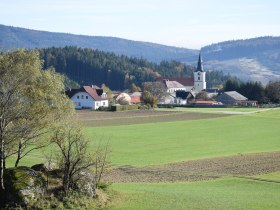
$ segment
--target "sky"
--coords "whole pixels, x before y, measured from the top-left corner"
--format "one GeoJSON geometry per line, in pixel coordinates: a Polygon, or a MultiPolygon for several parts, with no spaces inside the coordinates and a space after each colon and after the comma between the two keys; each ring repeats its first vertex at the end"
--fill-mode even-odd
{"type": "Polygon", "coordinates": [[[30,0],[0,0],[0,24],[39,30],[55,32],[62,32],[85,35],[118,37],[133,40],[151,42],[180,47],[195,49],[199,49],[204,46],[222,41],[251,38],[262,36],[280,36],[280,0],[137,0],[30,0]]]}

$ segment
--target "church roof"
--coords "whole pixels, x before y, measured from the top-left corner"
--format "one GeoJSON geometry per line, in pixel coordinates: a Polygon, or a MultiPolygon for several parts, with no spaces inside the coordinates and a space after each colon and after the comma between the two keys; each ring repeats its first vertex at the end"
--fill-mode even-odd
{"type": "Polygon", "coordinates": [[[186,87],[188,86],[192,86],[190,87],[194,86],[194,79],[190,77],[177,77],[173,78],[158,78],[157,81],[164,82],[166,80],[172,81],[176,81],[186,87]]]}
{"type": "Polygon", "coordinates": [[[196,72],[204,72],[202,63],[201,54],[200,52],[197,66],[196,72]]]}
{"type": "Polygon", "coordinates": [[[164,80],[164,83],[168,89],[171,88],[185,88],[183,85],[176,81],[174,81],[164,80]]]}

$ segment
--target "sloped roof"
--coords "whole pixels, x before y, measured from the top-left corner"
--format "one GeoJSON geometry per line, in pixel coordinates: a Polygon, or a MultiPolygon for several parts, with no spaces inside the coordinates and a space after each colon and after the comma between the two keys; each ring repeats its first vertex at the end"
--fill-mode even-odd
{"type": "Polygon", "coordinates": [[[159,81],[163,82],[164,80],[175,81],[176,81],[184,86],[194,86],[194,79],[190,77],[177,77],[173,78],[158,78],[157,81],[159,81]]]}
{"type": "Polygon", "coordinates": [[[78,89],[72,89],[68,90],[65,92],[68,97],[71,98],[77,93],[80,92],[85,92],[87,93],[96,101],[106,100],[108,98],[102,98],[101,96],[103,92],[103,90],[101,89],[97,89],[93,88],[90,86],[84,86],[78,89]]]}
{"type": "Polygon", "coordinates": [[[249,99],[239,93],[235,91],[227,91],[229,92],[224,92],[224,94],[225,94],[237,101],[245,101],[249,99]]]}
{"type": "Polygon", "coordinates": [[[186,91],[176,91],[176,98],[181,98],[185,100],[185,99],[190,98],[194,98],[194,96],[192,92],[186,91]]]}
{"type": "Polygon", "coordinates": [[[178,82],[176,81],[174,81],[164,80],[164,83],[167,88],[185,88],[185,86],[184,86],[178,82]]]}
{"type": "Polygon", "coordinates": [[[100,98],[102,97],[98,95],[97,90],[98,89],[95,89],[90,86],[83,86],[83,87],[85,91],[86,92],[96,101],[104,100],[104,98],[100,98]]]}

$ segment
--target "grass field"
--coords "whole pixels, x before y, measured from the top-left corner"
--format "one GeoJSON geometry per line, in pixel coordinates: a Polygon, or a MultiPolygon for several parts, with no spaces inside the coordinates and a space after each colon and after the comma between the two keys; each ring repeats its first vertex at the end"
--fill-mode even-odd
{"type": "Polygon", "coordinates": [[[257,209],[261,210],[266,209],[279,209],[280,203],[279,195],[280,193],[280,184],[233,178],[228,178],[211,181],[207,181],[184,183],[179,183],[141,184],[132,183],[126,184],[114,184],[113,188],[123,194],[125,201],[120,202],[117,206],[112,207],[112,209],[117,209],[152,210],[177,209],[175,210],[192,209],[243,209],[257,209]]]}
{"type": "Polygon", "coordinates": [[[243,153],[248,153],[268,151],[278,151],[280,147],[280,143],[279,139],[280,133],[279,125],[280,121],[280,110],[271,111],[247,115],[242,115],[219,118],[197,120],[141,124],[133,125],[111,126],[93,128],[88,126],[84,129],[87,135],[93,138],[109,140],[112,148],[111,158],[113,165],[131,165],[135,166],[152,165],[174,162],[178,162],[186,160],[207,158],[212,157],[233,155],[243,153]]]}
{"type": "Polygon", "coordinates": [[[253,112],[260,112],[264,110],[268,110],[265,108],[201,108],[183,107],[177,107],[172,109],[168,108],[160,108],[156,110],[162,110],[171,111],[169,110],[178,111],[186,111],[191,112],[208,113],[215,113],[232,112],[242,112],[246,113],[253,112]]]}
{"type": "MultiPolygon", "coordinates": [[[[187,160],[232,155],[243,153],[249,153],[269,151],[279,151],[280,145],[279,137],[280,133],[279,125],[280,121],[280,109],[275,110],[245,115],[238,115],[218,118],[200,119],[201,116],[190,120],[169,122],[169,117],[162,122],[127,125],[123,125],[91,127],[85,127],[84,131],[89,138],[96,142],[101,139],[105,141],[109,140],[112,149],[111,160],[113,165],[128,165],[139,166],[160,164],[183,161],[187,160]]],[[[29,157],[22,160],[21,165],[31,165],[39,162],[44,162],[45,158],[43,154],[48,152],[37,151],[32,153],[29,157]]],[[[155,119],[155,116],[150,117],[155,119]]]]}
{"type": "MultiPolygon", "coordinates": [[[[275,109],[270,111],[259,109],[194,109],[190,111],[185,109],[181,112],[164,110],[160,112],[141,113],[127,112],[114,114],[93,112],[83,112],[81,119],[85,126],[84,131],[92,142],[90,149],[94,149],[95,144],[100,140],[109,141],[112,149],[110,159],[114,167],[123,166],[146,167],[160,167],[165,164],[191,160],[198,160],[235,155],[240,156],[249,153],[280,151],[280,143],[279,139],[280,109],[275,109]],[[247,113],[238,115],[210,114],[221,111],[230,112],[240,112],[247,113]]],[[[280,171],[268,174],[258,174],[253,177],[264,181],[253,180],[249,174],[247,178],[231,177],[230,173],[225,178],[216,178],[206,181],[163,183],[115,183],[110,187],[119,194],[107,209],[154,209],[244,209],[279,209],[280,203],[280,171]]],[[[47,152],[37,151],[22,161],[21,165],[32,165],[36,163],[45,161],[44,154],[53,150],[49,148],[47,152]]],[[[248,164],[255,164],[248,159],[244,163],[244,167],[248,164]]],[[[216,166],[220,170],[220,162],[216,160],[216,166]]],[[[213,170],[210,163],[209,171],[213,170]]],[[[158,176],[156,171],[152,176],[158,176]]]]}

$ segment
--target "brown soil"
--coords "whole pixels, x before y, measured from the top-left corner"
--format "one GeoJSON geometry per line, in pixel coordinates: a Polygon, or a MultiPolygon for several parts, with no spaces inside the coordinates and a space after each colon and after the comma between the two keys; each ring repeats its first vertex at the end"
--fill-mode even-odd
{"type": "Polygon", "coordinates": [[[85,110],[77,110],[78,118],[84,126],[100,126],[123,125],[136,124],[149,123],[164,122],[177,121],[181,121],[201,119],[215,118],[219,117],[230,116],[229,114],[225,114],[217,113],[219,114],[205,113],[201,113],[174,111],[166,111],[144,110],[127,111],[119,112],[104,112],[85,110]]]}
{"type": "Polygon", "coordinates": [[[116,168],[109,172],[104,178],[106,181],[115,182],[173,182],[194,181],[214,179],[225,176],[250,176],[280,171],[280,152],[273,152],[269,153],[260,153],[216,158],[188,161],[179,163],[175,163],[158,166],[154,166],[135,168],[136,167],[126,166],[116,168]]]}

